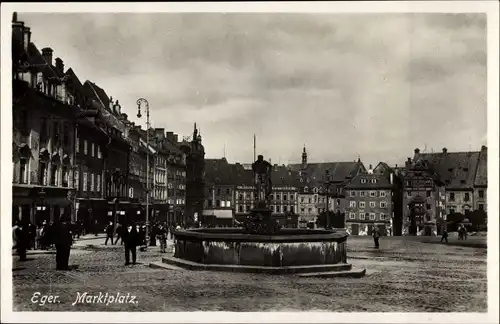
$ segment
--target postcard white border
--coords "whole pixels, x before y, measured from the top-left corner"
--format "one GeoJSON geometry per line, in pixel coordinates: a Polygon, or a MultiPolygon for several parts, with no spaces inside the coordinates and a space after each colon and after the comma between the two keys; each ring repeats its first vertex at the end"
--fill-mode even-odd
{"type": "Polygon", "coordinates": [[[2,232],[1,257],[1,322],[73,323],[94,322],[106,323],[115,322],[131,323],[140,322],[153,323],[157,322],[174,323],[208,323],[212,322],[229,323],[272,323],[276,322],[299,323],[355,323],[384,323],[388,322],[399,323],[418,322],[451,323],[498,323],[498,276],[498,233],[499,197],[499,122],[499,51],[499,5],[497,1],[446,1],[372,2],[290,2],[154,3],[4,3],[1,8],[1,97],[2,101],[1,118],[1,138],[2,142],[1,151],[1,228],[2,232]],[[488,204],[489,214],[493,216],[488,219],[488,313],[345,313],[315,312],[272,312],[250,313],[209,312],[155,313],[77,312],[12,312],[11,220],[8,216],[11,212],[12,191],[11,182],[12,177],[11,156],[12,127],[11,98],[11,28],[10,24],[13,11],[24,12],[252,12],[256,13],[271,12],[320,13],[399,13],[407,12],[432,13],[446,12],[453,13],[468,12],[487,13],[488,17],[488,204]]]}

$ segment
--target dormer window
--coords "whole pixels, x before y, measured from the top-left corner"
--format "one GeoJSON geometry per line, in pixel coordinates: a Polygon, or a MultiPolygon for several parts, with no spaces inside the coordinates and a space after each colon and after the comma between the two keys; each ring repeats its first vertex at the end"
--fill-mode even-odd
{"type": "Polygon", "coordinates": [[[313,189],[314,193],[318,193],[318,188],[315,188],[313,189]]]}
{"type": "Polygon", "coordinates": [[[366,184],[367,180],[363,178],[362,177],[361,182],[362,184],[366,184]]]}
{"type": "Polygon", "coordinates": [[[376,182],[377,184],[377,179],[371,179],[371,183],[375,184],[376,182]]]}
{"type": "Polygon", "coordinates": [[[304,192],[308,192],[308,187],[304,187],[304,192]]]}

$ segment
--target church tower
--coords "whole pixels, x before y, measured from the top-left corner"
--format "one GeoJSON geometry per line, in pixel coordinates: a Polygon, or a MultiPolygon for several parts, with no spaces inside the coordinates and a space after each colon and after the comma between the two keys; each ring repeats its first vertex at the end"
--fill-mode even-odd
{"type": "Polygon", "coordinates": [[[305,145],[304,144],[302,155],[302,167],[304,170],[307,166],[307,154],[305,145]]]}

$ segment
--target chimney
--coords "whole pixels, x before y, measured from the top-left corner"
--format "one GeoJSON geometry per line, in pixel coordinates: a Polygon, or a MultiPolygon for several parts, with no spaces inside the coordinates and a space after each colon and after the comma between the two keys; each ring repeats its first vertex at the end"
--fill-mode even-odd
{"type": "Polygon", "coordinates": [[[109,107],[108,107],[110,111],[114,112],[114,109],[113,98],[111,95],[109,98],[109,107]]]}
{"type": "Polygon", "coordinates": [[[174,133],[170,131],[167,131],[166,133],[166,137],[168,141],[172,141],[173,143],[173,137],[174,133]]]}
{"type": "Polygon", "coordinates": [[[482,151],[486,151],[487,149],[488,148],[484,145],[482,145],[481,150],[482,151]]]}
{"type": "Polygon", "coordinates": [[[28,44],[24,44],[25,37],[23,36],[25,27],[24,26],[24,22],[20,21],[17,20],[17,13],[15,12],[13,13],[12,26],[13,40],[23,42],[23,46],[26,50],[28,44]]]}
{"type": "Polygon", "coordinates": [[[164,139],[165,137],[165,129],[163,128],[155,128],[154,131],[155,137],[159,139],[157,140],[161,140],[160,141],[164,139]]]}
{"type": "Polygon", "coordinates": [[[393,182],[393,177],[394,175],[391,171],[390,176],[390,183],[392,186],[393,182]]]}
{"type": "Polygon", "coordinates": [[[446,147],[442,149],[443,154],[444,153],[447,153],[447,148],[446,147]]]}
{"type": "Polygon", "coordinates": [[[51,48],[47,47],[42,49],[42,55],[45,61],[50,65],[52,65],[52,61],[53,51],[51,48]]]}
{"type": "Polygon", "coordinates": [[[174,134],[173,137],[175,143],[179,142],[178,141],[178,135],[176,134],[174,134]]]}
{"type": "Polygon", "coordinates": [[[408,158],[405,164],[405,167],[408,168],[410,167],[412,162],[411,158],[408,158]]]}
{"type": "Polygon", "coordinates": [[[31,41],[31,32],[29,27],[24,27],[23,34],[23,45],[26,52],[28,49],[28,47],[31,41]]]}
{"type": "Polygon", "coordinates": [[[415,155],[418,155],[420,153],[420,149],[418,148],[417,147],[414,151],[415,155]]]}
{"type": "Polygon", "coordinates": [[[58,58],[55,59],[55,65],[56,69],[62,73],[64,73],[64,64],[62,59],[58,57],[58,58]]]}
{"type": "Polygon", "coordinates": [[[123,120],[128,120],[128,115],[124,113],[123,114],[122,112],[121,117],[123,120]]]}

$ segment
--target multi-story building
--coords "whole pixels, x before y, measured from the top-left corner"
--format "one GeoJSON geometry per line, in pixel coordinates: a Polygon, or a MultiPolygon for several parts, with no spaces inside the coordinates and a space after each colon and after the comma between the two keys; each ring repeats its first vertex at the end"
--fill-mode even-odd
{"type": "Polygon", "coordinates": [[[186,156],[186,218],[188,222],[197,222],[201,216],[205,199],[205,185],[203,181],[205,162],[204,158],[205,154],[204,148],[202,144],[202,138],[195,122],[192,138],[185,137],[179,145],[186,156]]]}
{"type": "Polygon", "coordinates": [[[482,145],[477,166],[474,183],[474,199],[473,197],[474,205],[474,210],[483,210],[487,213],[487,151],[487,147],[482,145]]]}
{"type": "Polygon", "coordinates": [[[23,219],[38,222],[45,220],[58,221],[63,213],[71,214],[73,186],[74,148],[74,122],[79,110],[66,96],[66,82],[62,60],[56,58],[56,66],[53,65],[53,50],[45,47],[41,53],[31,41],[31,30],[18,20],[15,13],[12,24],[13,99],[13,220],[23,219]]]}
{"type": "Polygon", "coordinates": [[[73,219],[80,220],[89,227],[94,221],[103,224],[107,219],[107,203],[104,197],[103,182],[105,158],[106,154],[105,151],[109,142],[109,137],[105,131],[99,126],[102,121],[99,117],[99,112],[97,108],[98,103],[85,93],[83,86],[71,67],[65,74],[66,84],[66,93],[69,101],[74,103],[81,111],[79,115],[75,120],[75,155],[76,163],[74,167],[74,182],[75,194],[73,197],[73,201],[75,213],[73,219]]]}
{"type": "MultiPolygon", "coordinates": [[[[480,152],[450,152],[445,148],[439,153],[422,153],[417,147],[413,160],[409,158],[407,164],[407,169],[404,181],[404,221],[406,221],[405,232],[411,235],[436,235],[439,231],[438,227],[446,221],[445,215],[455,213],[467,214],[475,208],[475,183],[481,158],[481,153],[485,153],[485,148],[480,152]]],[[[476,194],[479,198],[479,187],[476,194]]],[[[479,174],[485,173],[485,170],[479,174]]]]}
{"type": "Polygon", "coordinates": [[[125,119],[127,118],[121,112],[121,107],[118,101],[114,101],[113,98],[108,96],[104,90],[92,82],[86,81],[83,86],[85,91],[89,96],[96,103],[95,108],[99,110],[100,119],[103,121],[101,125],[102,129],[106,132],[109,137],[108,144],[104,152],[105,167],[104,174],[104,193],[108,203],[107,221],[116,221],[125,222],[127,213],[130,207],[128,182],[129,162],[131,146],[125,135],[127,131],[125,119]]]}
{"type": "Polygon", "coordinates": [[[347,191],[346,227],[348,232],[353,235],[371,235],[374,228],[377,227],[382,235],[391,235],[392,231],[391,225],[392,211],[392,207],[393,175],[387,173],[383,165],[379,165],[377,169],[373,170],[371,164],[369,170],[356,175],[345,188],[347,191]]]}
{"type": "Polygon", "coordinates": [[[298,172],[299,176],[300,185],[298,189],[298,207],[299,221],[312,223],[316,222],[317,216],[321,213],[328,211],[338,212],[337,215],[343,216],[346,204],[345,187],[358,173],[366,171],[365,167],[360,160],[353,162],[340,162],[308,163],[306,148],[304,147],[302,154],[302,163],[289,165],[290,170],[298,172]]]}

